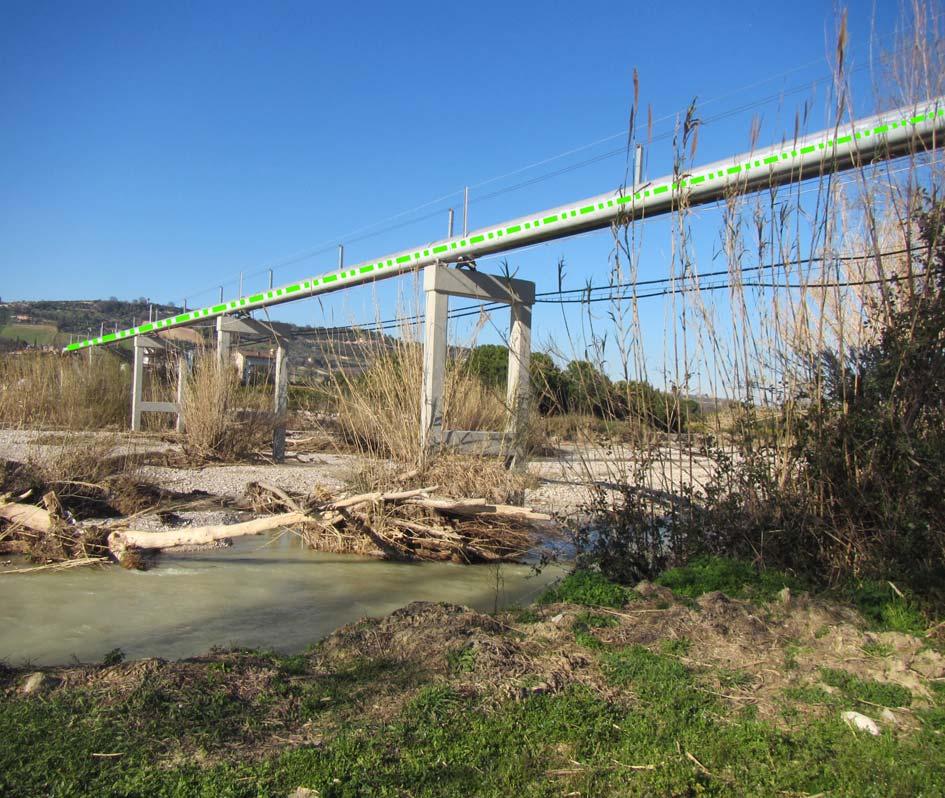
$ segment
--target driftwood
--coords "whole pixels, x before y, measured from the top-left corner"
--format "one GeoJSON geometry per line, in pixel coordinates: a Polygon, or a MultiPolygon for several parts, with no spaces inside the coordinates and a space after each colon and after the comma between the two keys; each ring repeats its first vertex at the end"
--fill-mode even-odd
{"type": "Polygon", "coordinates": [[[310,516],[297,512],[289,512],[229,525],[215,525],[199,527],[190,527],[156,532],[133,530],[123,530],[112,532],[108,537],[108,546],[114,557],[120,560],[127,549],[159,550],[184,545],[200,545],[235,537],[260,534],[284,526],[289,526],[311,520],[310,516]]]}
{"type": "Polygon", "coordinates": [[[535,527],[546,525],[552,517],[527,508],[490,502],[483,498],[459,499],[430,498],[435,486],[392,492],[371,492],[335,499],[325,494],[299,499],[269,482],[251,483],[247,494],[255,510],[268,510],[271,514],[240,523],[150,531],[120,528],[107,533],[99,527],[63,522],[55,494],[42,497],[48,509],[18,502],[0,503],[0,518],[10,523],[10,529],[29,530],[39,540],[59,545],[50,555],[53,559],[100,561],[91,555],[107,554],[132,568],[136,552],[164,550],[182,546],[199,546],[241,536],[260,534],[283,527],[302,527],[298,532],[314,549],[373,555],[388,559],[413,560],[450,560],[458,562],[487,562],[519,560],[536,544],[535,527]],[[68,547],[60,545],[67,538],[68,547]]]}
{"type": "Polygon", "coordinates": [[[34,505],[17,503],[13,502],[0,506],[0,518],[37,532],[47,533],[52,529],[53,519],[48,511],[34,505]]]}

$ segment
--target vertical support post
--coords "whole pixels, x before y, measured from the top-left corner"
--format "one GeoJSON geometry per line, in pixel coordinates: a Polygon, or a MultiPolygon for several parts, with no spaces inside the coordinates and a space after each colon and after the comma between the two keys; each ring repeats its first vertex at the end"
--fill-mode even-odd
{"type": "Polygon", "coordinates": [[[243,273],[242,270],[239,274],[239,289],[238,296],[241,297],[243,296],[243,273]]]}
{"type": "Polygon", "coordinates": [[[272,268],[268,269],[268,279],[269,277],[268,288],[271,290],[273,287],[273,277],[274,273],[272,268]]]}
{"type": "Polygon", "coordinates": [[[286,417],[288,394],[288,368],[286,347],[281,341],[276,349],[274,383],[274,413],[276,418],[273,435],[272,453],[274,461],[278,463],[284,462],[286,441],[286,417]]]}
{"type": "Polygon", "coordinates": [[[339,243],[338,248],[338,270],[342,269],[344,265],[344,245],[339,243]]]}
{"type": "Polygon", "coordinates": [[[527,427],[530,391],[530,350],[532,309],[530,305],[519,303],[512,303],[510,307],[511,315],[509,341],[509,351],[507,397],[508,413],[507,431],[515,452],[515,465],[520,468],[524,466],[524,437],[527,427]]]}
{"type": "Polygon", "coordinates": [[[176,432],[182,432],[184,428],[183,403],[185,389],[190,367],[189,361],[186,353],[181,353],[178,358],[177,377],[177,386],[176,397],[177,405],[176,432]]]}
{"type": "Polygon", "coordinates": [[[469,193],[468,185],[464,190],[463,224],[463,237],[468,236],[468,215],[469,193]]]}
{"type": "Polygon", "coordinates": [[[449,211],[448,232],[447,238],[452,238],[454,229],[454,209],[450,207],[449,211]]]}
{"type": "Polygon", "coordinates": [[[224,316],[219,316],[216,320],[217,342],[217,355],[220,366],[225,366],[229,362],[232,334],[224,328],[224,316]]]}
{"type": "Polygon", "coordinates": [[[426,453],[438,440],[443,427],[443,401],[445,378],[447,343],[447,324],[448,296],[433,289],[432,282],[434,267],[427,267],[425,276],[426,290],[422,396],[421,403],[421,459],[425,458],[426,453]]]}
{"type": "Polygon", "coordinates": [[[642,184],[643,150],[643,145],[638,143],[635,148],[634,167],[634,188],[642,184]]]}
{"type": "Polygon", "coordinates": [[[142,343],[140,337],[136,336],[134,340],[134,358],[133,363],[132,388],[131,430],[136,432],[141,430],[141,410],[143,390],[145,348],[142,343]]]}

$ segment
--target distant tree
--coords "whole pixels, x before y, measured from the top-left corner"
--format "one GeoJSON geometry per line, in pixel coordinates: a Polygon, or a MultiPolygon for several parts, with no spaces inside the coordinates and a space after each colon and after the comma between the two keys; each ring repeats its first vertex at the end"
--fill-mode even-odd
{"type": "Polygon", "coordinates": [[[509,350],[504,346],[488,344],[475,347],[470,353],[466,362],[466,367],[470,373],[476,376],[487,386],[503,388],[507,383],[509,350]]]}

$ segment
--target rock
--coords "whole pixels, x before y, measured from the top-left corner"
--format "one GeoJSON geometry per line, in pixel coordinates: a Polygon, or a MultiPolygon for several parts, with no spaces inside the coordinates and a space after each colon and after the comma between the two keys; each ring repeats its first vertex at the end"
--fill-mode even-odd
{"type": "Polygon", "coordinates": [[[52,686],[50,678],[46,676],[43,672],[38,671],[29,675],[20,687],[20,692],[24,695],[30,695],[38,693],[52,686]]]}
{"type": "Polygon", "coordinates": [[[941,679],[945,674],[945,658],[937,652],[930,650],[925,650],[916,655],[912,660],[910,664],[912,669],[927,679],[941,679]]]}
{"type": "Polygon", "coordinates": [[[874,736],[880,736],[880,729],[874,720],[860,713],[853,711],[847,711],[842,713],[841,717],[846,723],[856,730],[866,732],[874,736]]]}
{"type": "Polygon", "coordinates": [[[788,607],[791,603],[792,597],[791,591],[789,587],[785,587],[780,591],[778,592],[777,597],[778,602],[788,607]]]}
{"type": "Polygon", "coordinates": [[[559,613],[550,619],[552,623],[556,624],[560,624],[563,619],[564,619],[565,615],[564,613],[559,613]]]}
{"type": "Polygon", "coordinates": [[[289,794],[288,798],[319,798],[320,794],[317,790],[299,786],[296,790],[289,794]]]}

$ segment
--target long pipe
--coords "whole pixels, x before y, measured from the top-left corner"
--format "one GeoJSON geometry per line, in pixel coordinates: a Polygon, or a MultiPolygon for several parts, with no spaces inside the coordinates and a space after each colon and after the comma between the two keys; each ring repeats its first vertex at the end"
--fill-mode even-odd
{"type": "Polygon", "coordinates": [[[920,105],[904,108],[848,123],[766,149],[746,153],[698,168],[686,174],[670,175],[630,188],[624,188],[473,231],[463,238],[451,237],[258,293],[143,325],[67,345],[67,351],[105,344],[146,333],[191,324],[227,314],[246,312],[389,277],[437,263],[464,261],[491,254],[677,210],[683,198],[688,205],[709,204],[734,192],[745,192],[862,166],[873,161],[913,153],[923,147],[938,148],[945,133],[945,97],[939,97],[920,105]]]}

